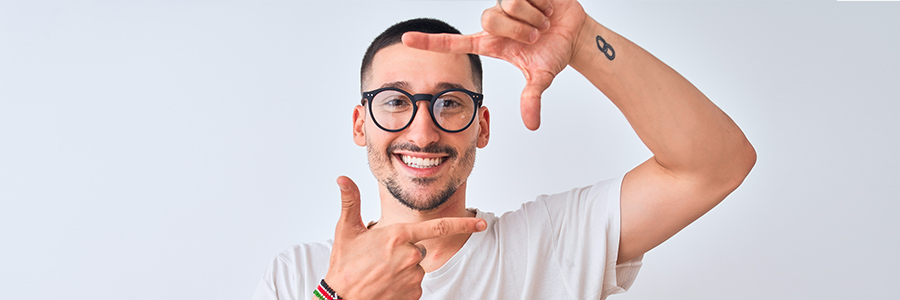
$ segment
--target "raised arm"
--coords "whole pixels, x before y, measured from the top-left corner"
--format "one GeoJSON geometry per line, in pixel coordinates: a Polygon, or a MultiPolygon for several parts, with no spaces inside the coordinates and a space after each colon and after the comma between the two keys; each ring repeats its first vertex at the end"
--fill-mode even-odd
{"type": "Polygon", "coordinates": [[[622,230],[618,261],[630,260],[658,245],[695,220],[716,205],[741,184],[755,163],[756,157],[755,151],[738,126],[722,111],[685,78],[637,45],[597,23],[589,18],[585,23],[579,49],[570,64],[598,88],[621,110],[645,145],[650,149],[654,156],[629,172],[624,179],[621,196],[621,210],[622,230]],[[601,51],[604,47],[613,49],[615,56],[610,58],[610,51],[601,51]]]}
{"type": "Polygon", "coordinates": [[[618,260],[622,262],[635,258],[666,240],[712,208],[738,187],[755,163],[755,151],[737,125],[685,78],[643,49],[590,18],[576,1],[526,1],[503,0],[500,5],[486,10],[482,18],[483,32],[469,36],[408,33],[402,41],[409,46],[435,51],[475,53],[504,59],[519,67],[526,76],[526,87],[522,94],[522,117],[527,127],[535,130],[539,125],[540,95],[567,64],[581,73],[601,91],[621,110],[645,145],[653,152],[654,156],[629,172],[624,179],[621,196],[621,236],[618,260]],[[550,28],[544,27],[543,20],[549,20],[550,28]]]}

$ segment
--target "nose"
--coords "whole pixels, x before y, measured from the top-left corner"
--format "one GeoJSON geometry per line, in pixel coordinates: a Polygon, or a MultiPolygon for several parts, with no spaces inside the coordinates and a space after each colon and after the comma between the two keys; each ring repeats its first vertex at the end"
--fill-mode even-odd
{"type": "Polygon", "coordinates": [[[440,137],[439,129],[433,121],[429,112],[429,101],[418,101],[417,104],[418,108],[414,119],[406,130],[406,138],[411,142],[420,147],[425,147],[438,141],[440,137]]]}

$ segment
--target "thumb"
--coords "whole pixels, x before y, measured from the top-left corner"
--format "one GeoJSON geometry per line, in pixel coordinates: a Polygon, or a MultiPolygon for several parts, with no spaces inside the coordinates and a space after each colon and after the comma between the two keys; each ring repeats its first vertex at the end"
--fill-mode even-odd
{"type": "Polygon", "coordinates": [[[354,235],[366,229],[361,217],[360,208],[361,203],[360,194],[357,186],[349,177],[341,176],[336,179],[341,191],[341,214],[337,224],[335,233],[336,237],[346,234],[354,235]]]}
{"type": "Polygon", "coordinates": [[[532,73],[528,73],[527,83],[521,95],[520,105],[521,115],[526,127],[530,130],[537,130],[540,125],[541,96],[544,90],[548,88],[552,82],[554,75],[546,71],[540,71],[532,73]]]}

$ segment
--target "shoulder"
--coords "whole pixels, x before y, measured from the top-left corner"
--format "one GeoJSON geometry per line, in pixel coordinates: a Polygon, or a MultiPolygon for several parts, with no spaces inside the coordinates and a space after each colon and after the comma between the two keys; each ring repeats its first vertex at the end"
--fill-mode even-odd
{"type": "Polygon", "coordinates": [[[571,189],[567,191],[553,194],[544,194],[537,196],[535,200],[523,204],[520,209],[505,213],[501,217],[501,223],[545,219],[550,220],[576,216],[587,217],[598,217],[598,215],[618,214],[621,188],[623,176],[600,181],[590,185],[571,189]]]}
{"type": "Polygon", "coordinates": [[[284,272],[295,274],[296,278],[301,281],[310,280],[316,280],[316,278],[323,277],[327,273],[333,241],[329,240],[324,242],[306,243],[294,245],[278,254],[275,258],[274,264],[281,264],[284,272]]]}
{"type": "Polygon", "coordinates": [[[610,237],[618,239],[619,222],[620,218],[619,208],[622,177],[599,181],[590,185],[555,194],[537,196],[535,200],[522,204],[521,208],[505,213],[493,223],[489,222],[500,243],[521,243],[529,241],[537,241],[536,246],[545,247],[581,241],[586,237],[601,243],[610,237]]]}
{"type": "Polygon", "coordinates": [[[326,261],[330,258],[330,254],[333,244],[333,240],[323,242],[296,244],[283,251],[276,256],[276,259],[286,262],[295,263],[301,263],[309,261],[311,259],[316,259],[324,257],[326,261]]]}
{"type": "Polygon", "coordinates": [[[607,202],[612,201],[619,202],[622,183],[624,176],[603,180],[587,186],[575,188],[564,192],[548,195],[542,195],[537,198],[536,202],[542,202],[548,205],[577,204],[584,201],[600,201],[607,202]]]}
{"type": "Polygon", "coordinates": [[[309,295],[314,287],[318,284],[318,280],[324,277],[328,270],[332,241],[298,244],[292,246],[275,256],[259,283],[255,293],[253,299],[303,299],[302,295],[309,295]]]}

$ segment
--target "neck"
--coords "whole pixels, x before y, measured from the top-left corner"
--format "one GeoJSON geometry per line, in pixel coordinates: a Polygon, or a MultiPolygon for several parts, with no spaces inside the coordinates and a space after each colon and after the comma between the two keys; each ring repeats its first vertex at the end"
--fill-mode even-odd
{"type": "MultiPolygon", "coordinates": [[[[466,209],[465,200],[466,183],[464,182],[448,200],[437,208],[427,211],[414,210],[400,203],[383,185],[379,184],[379,192],[381,200],[381,219],[370,228],[379,228],[400,223],[418,223],[439,218],[454,217],[475,217],[475,213],[466,209]]],[[[420,263],[426,272],[430,272],[439,268],[457,252],[465,243],[471,234],[462,234],[433,239],[425,240],[418,243],[427,249],[426,258],[420,263]]]]}

